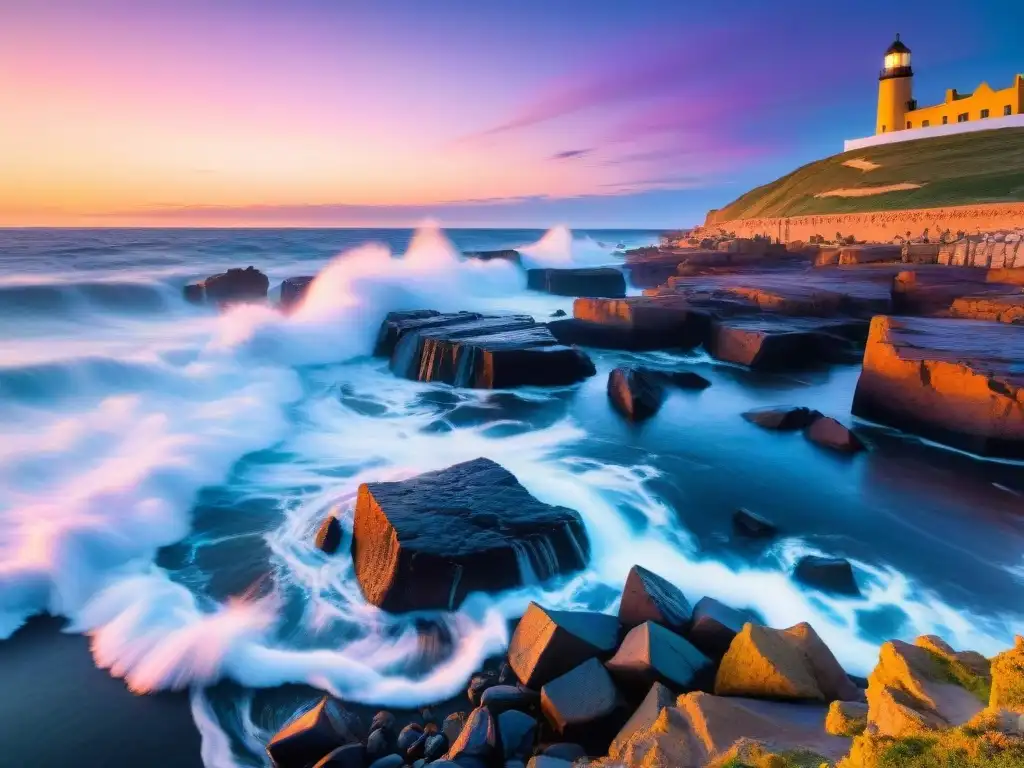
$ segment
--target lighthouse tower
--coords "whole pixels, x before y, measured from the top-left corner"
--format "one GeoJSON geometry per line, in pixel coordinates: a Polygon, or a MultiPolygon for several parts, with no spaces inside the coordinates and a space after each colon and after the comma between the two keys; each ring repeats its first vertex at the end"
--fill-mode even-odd
{"type": "Polygon", "coordinates": [[[880,134],[905,129],[905,114],[913,108],[912,88],[913,72],[911,66],[911,51],[900,39],[898,33],[895,40],[885,53],[883,69],[880,74],[876,128],[876,134],[880,134]]]}

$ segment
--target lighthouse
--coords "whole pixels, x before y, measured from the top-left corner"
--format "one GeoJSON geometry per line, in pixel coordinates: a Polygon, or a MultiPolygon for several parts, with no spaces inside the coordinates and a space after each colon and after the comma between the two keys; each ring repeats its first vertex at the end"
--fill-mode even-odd
{"type": "Polygon", "coordinates": [[[905,129],[906,114],[915,108],[912,95],[913,72],[911,65],[911,50],[901,41],[898,33],[895,40],[885,53],[883,68],[879,77],[878,104],[876,126],[876,135],[905,129]]]}

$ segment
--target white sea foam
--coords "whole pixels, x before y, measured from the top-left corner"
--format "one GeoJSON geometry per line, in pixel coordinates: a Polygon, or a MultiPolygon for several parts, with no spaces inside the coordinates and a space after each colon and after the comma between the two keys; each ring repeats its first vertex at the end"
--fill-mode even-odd
{"type": "Polygon", "coordinates": [[[619,263],[613,255],[613,248],[606,245],[602,246],[587,236],[576,238],[568,227],[561,225],[549,229],[539,241],[518,248],[525,266],[533,268],[561,268],[602,266],[619,263]]]}

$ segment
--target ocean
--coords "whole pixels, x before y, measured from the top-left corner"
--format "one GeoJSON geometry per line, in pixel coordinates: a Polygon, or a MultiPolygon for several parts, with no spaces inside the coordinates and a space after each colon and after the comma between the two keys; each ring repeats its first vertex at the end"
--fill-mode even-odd
{"type": "Polygon", "coordinates": [[[1017,464],[981,460],[875,427],[862,426],[871,451],[853,458],[828,454],[797,435],[762,432],[738,416],[754,406],[807,405],[848,423],[858,366],[840,366],[786,375],[759,374],[713,361],[703,353],[592,352],[599,374],[576,387],[499,392],[459,390],[398,379],[370,352],[384,313],[397,309],[519,311],[544,319],[573,300],[526,291],[523,273],[508,263],[464,261],[458,252],[519,247],[532,264],[556,266],[618,264],[622,248],[658,242],[650,231],[441,230],[428,226],[418,230],[0,230],[0,680],[4,681],[0,720],[3,768],[137,764],[218,768],[267,765],[261,744],[318,689],[360,705],[408,710],[446,700],[465,688],[468,677],[508,642],[508,623],[533,600],[555,608],[613,609],[628,569],[637,562],[678,584],[693,603],[705,594],[753,611],[774,627],[809,621],[851,673],[871,669],[882,641],[934,632],[957,647],[995,654],[1024,630],[1024,470],[1017,464]],[[500,462],[538,499],[579,510],[592,543],[592,562],[581,575],[496,596],[475,595],[455,613],[385,614],[363,600],[345,547],[328,557],[312,546],[316,527],[333,511],[349,529],[359,483],[403,478],[481,456],[500,462]],[[235,266],[264,270],[274,291],[286,276],[320,274],[300,309],[288,318],[265,306],[239,306],[222,313],[183,302],[183,285],[235,266]],[[673,392],[660,414],[640,427],[625,423],[608,407],[605,385],[611,367],[631,363],[699,372],[713,382],[705,392],[673,392]],[[833,554],[853,561],[864,596],[854,599],[807,592],[787,575],[804,554],[833,554]],[[775,520],[782,536],[765,544],[735,538],[730,517],[741,506],[775,520]],[[440,654],[425,654],[423,636],[442,637],[440,654]]]}

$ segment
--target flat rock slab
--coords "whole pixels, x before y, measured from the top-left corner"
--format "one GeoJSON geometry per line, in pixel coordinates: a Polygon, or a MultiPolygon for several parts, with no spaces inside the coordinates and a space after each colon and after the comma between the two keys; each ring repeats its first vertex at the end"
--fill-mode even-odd
{"type": "Polygon", "coordinates": [[[970,296],[958,298],[952,303],[949,313],[951,317],[1024,325],[1024,291],[1009,291],[1005,293],[994,293],[984,296],[970,296]]]}
{"type": "Polygon", "coordinates": [[[552,332],[561,342],[601,348],[622,349],[638,351],[660,349],[692,349],[705,341],[710,324],[710,316],[704,310],[696,310],[685,301],[677,297],[631,297],[623,299],[607,299],[581,298],[574,301],[573,318],[548,323],[552,332]]]}
{"type": "Polygon", "coordinates": [[[706,346],[709,353],[717,359],[760,370],[788,370],[849,361],[858,355],[858,340],[865,338],[868,322],[856,319],[826,319],[786,317],[763,315],[757,317],[737,318],[713,323],[710,337],[706,346]]]}
{"type": "Polygon", "coordinates": [[[508,315],[486,316],[475,313],[440,314],[431,310],[390,313],[381,325],[375,350],[378,355],[390,355],[390,368],[396,375],[420,381],[440,382],[466,388],[508,388],[522,386],[558,386],[578,383],[597,371],[589,357],[578,349],[561,344],[545,325],[536,323],[529,315],[508,315]]]}
{"type": "Polygon", "coordinates": [[[617,647],[620,627],[617,617],[591,612],[549,611],[532,602],[517,626],[509,645],[508,654],[509,664],[523,685],[535,689],[562,675],[591,658],[610,656],[617,647]]]}
{"type": "Polygon", "coordinates": [[[367,601],[392,612],[428,609],[454,609],[472,591],[494,592],[544,580],[585,567],[590,545],[579,514],[567,508],[546,505],[531,496],[512,474],[491,460],[481,458],[403,481],[362,484],[358,490],[351,550],[357,578],[367,601]]]}
{"type": "Polygon", "coordinates": [[[528,289],[564,296],[621,298],[625,296],[626,284],[622,273],[618,269],[610,268],[546,269],[527,269],[527,285],[528,289]]]}
{"type": "Polygon", "coordinates": [[[873,319],[852,409],[854,415],[984,456],[1024,459],[1024,334],[1014,325],[963,320],[880,316],[873,319]]]}

